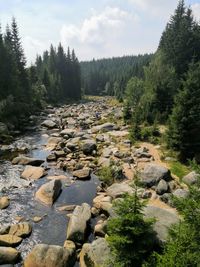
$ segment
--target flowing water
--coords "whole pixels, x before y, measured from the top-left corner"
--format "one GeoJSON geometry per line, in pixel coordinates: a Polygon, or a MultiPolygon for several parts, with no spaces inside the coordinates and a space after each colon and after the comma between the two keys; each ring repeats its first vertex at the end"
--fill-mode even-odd
{"type": "MultiPolygon", "coordinates": [[[[24,170],[24,166],[12,165],[10,161],[2,160],[0,163],[0,195],[8,195],[10,199],[10,206],[4,210],[0,210],[0,226],[8,224],[17,223],[18,217],[21,217],[32,224],[33,228],[31,236],[25,239],[17,249],[21,252],[23,259],[35,244],[41,243],[57,245],[62,245],[66,239],[66,232],[68,221],[67,212],[61,212],[57,210],[59,206],[75,204],[76,206],[85,202],[92,205],[92,201],[96,194],[96,188],[99,182],[98,178],[93,175],[89,181],[73,181],[69,174],[50,165],[45,161],[44,166],[47,167],[49,176],[50,175],[64,174],[69,177],[66,181],[63,181],[62,192],[52,207],[45,206],[34,199],[34,194],[41,185],[48,181],[45,177],[31,183],[20,178],[20,173],[24,170]],[[42,221],[35,223],[32,220],[34,216],[39,216],[43,217],[42,221]]],[[[17,141],[18,143],[22,142],[32,149],[26,155],[39,159],[46,159],[50,152],[44,149],[44,147],[47,141],[48,137],[40,128],[33,133],[30,133],[17,141]]],[[[14,266],[22,266],[21,263],[14,266]]]]}

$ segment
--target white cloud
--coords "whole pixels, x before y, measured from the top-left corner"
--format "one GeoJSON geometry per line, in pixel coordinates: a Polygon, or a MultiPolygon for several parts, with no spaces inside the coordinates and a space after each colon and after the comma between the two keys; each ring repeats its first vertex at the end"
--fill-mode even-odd
{"type": "Polygon", "coordinates": [[[174,0],[129,0],[130,3],[139,8],[140,8],[140,10],[148,12],[148,14],[150,14],[157,17],[169,17],[171,13],[172,14],[174,10],[177,5],[178,1],[174,0]]]}
{"type": "Polygon", "coordinates": [[[191,7],[193,11],[194,16],[199,22],[200,18],[200,3],[196,3],[191,6],[191,7]]]}
{"type": "Polygon", "coordinates": [[[111,52],[109,48],[111,45],[114,51],[117,46],[117,42],[122,42],[123,33],[129,26],[133,27],[138,24],[139,18],[137,15],[132,15],[125,11],[117,7],[107,7],[100,13],[96,13],[94,9],[92,11],[92,15],[84,20],[80,26],[74,25],[63,25],[60,32],[61,40],[63,44],[67,44],[70,46],[75,48],[79,53],[81,58],[91,57],[92,51],[94,52],[94,57],[96,57],[98,52],[98,56],[109,56],[107,51],[111,52]]]}

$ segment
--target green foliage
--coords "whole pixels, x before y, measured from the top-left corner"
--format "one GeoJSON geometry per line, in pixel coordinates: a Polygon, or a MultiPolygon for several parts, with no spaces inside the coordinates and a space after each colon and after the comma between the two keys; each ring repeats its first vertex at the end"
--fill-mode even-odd
{"type": "Polygon", "coordinates": [[[141,79],[144,75],[143,67],[149,64],[152,57],[152,55],[145,54],[145,55],[132,56],[128,56],[106,59],[94,60],[86,62],[81,62],[82,84],[82,88],[84,88],[85,93],[91,95],[98,95],[107,94],[112,96],[115,94],[114,89],[114,83],[117,82],[121,88],[122,96],[123,96],[128,80],[132,77],[135,76],[141,79]]]}
{"type": "Polygon", "coordinates": [[[181,179],[186,175],[188,174],[190,170],[188,166],[187,168],[187,166],[183,164],[178,161],[172,161],[174,162],[170,162],[170,169],[172,173],[173,174],[180,178],[181,179]]]}
{"type": "Polygon", "coordinates": [[[109,186],[113,184],[116,181],[122,180],[124,178],[121,167],[120,166],[112,165],[112,164],[109,166],[102,167],[98,170],[97,174],[100,180],[101,181],[107,186],[109,186]]]}
{"type": "MultiPolygon", "coordinates": [[[[173,201],[175,206],[179,212],[182,216],[182,221],[177,225],[171,228],[168,241],[164,248],[163,254],[154,254],[153,262],[153,266],[160,267],[173,267],[192,266],[196,267],[200,265],[199,253],[200,241],[200,234],[199,230],[200,224],[200,192],[199,188],[200,184],[200,179],[197,184],[189,187],[189,197],[185,198],[174,198],[173,201]]],[[[196,166],[195,170],[200,170],[200,168],[196,166]]],[[[148,266],[152,266],[151,260],[148,266]]]]}
{"type": "Polygon", "coordinates": [[[200,153],[200,134],[199,136],[200,128],[200,85],[200,62],[195,64],[191,64],[190,68],[186,76],[186,80],[183,83],[183,89],[176,98],[174,109],[169,121],[168,142],[169,147],[179,151],[182,159],[188,158],[192,159],[200,153]]]}
{"type": "Polygon", "coordinates": [[[134,194],[131,196],[126,194],[123,199],[115,202],[115,207],[116,217],[112,218],[108,221],[108,236],[107,240],[111,248],[111,251],[113,255],[113,266],[126,267],[134,266],[138,267],[142,265],[146,258],[148,256],[152,249],[154,237],[152,226],[154,221],[149,219],[144,219],[142,211],[144,207],[144,203],[139,200],[136,189],[134,194]]]}

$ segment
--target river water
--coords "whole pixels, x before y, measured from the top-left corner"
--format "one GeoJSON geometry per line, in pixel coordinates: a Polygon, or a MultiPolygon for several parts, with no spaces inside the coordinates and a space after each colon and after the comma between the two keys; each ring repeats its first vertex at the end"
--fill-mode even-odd
{"type": "MultiPolygon", "coordinates": [[[[99,181],[97,177],[93,175],[89,181],[74,181],[69,173],[60,170],[50,165],[45,161],[44,165],[48,168],[48,174],[53,175],[64,174],[70,178],[66,181],[63,181],[62,192],[52,207],[45,206],[34,199],[34,194],[41,185],[49,181],[45,177],[31,183],[27,182],[19,177],[24,168],[23,166],[16,165],[12,165],[10,161],[6,160],[0,160],[0,195],[8,195],[10,199],[10,206],[4,210],[0,210],[0,226],[14,223],[18,223],[19,217],[23,217],[25,221],[30,221],[33,227],[32,235],[24,240],[17,248],[21,253],[23,259],[35,244],[42,243],[62,246],[66,238],[66,232],[68,221],[67,212],[61,212],[57,209],[60,206],[73,204],[78,205],[84,203],[92,204],[92,201],[96,194],[96,188],[99,183],[99,181]],[[42,221],[35,223],[32,220],[34,216],[39,216],[43,217],[42,221]]],[[[48,139],[47,130],[43,130],[38,127],[38,128],[17,140],[17,142],[21,142],[26,143],[28,147],[32,147],[26,155],[39,159],[46,159],[50,151],[45,150],[45,145],[48,139]]],[[[20,263],[14,266],[22,266],[22,264],[20,263]]],[[[88,237],[92,240],[93,236],[88,237]]]]}

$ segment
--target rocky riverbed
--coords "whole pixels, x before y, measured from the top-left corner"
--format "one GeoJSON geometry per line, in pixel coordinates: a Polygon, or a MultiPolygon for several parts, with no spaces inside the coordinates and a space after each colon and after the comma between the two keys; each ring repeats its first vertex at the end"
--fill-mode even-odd
{"type": "MultiPolygon", "coordinates": [[[[156,217],[155,231],[159,245],[165,242],[168,226],[179,221],[178,213],[170,206],[170,195],[175,195],[181,197],[186,197],[188,193],[187,186],[174,179],[167,167],[159,163],[149,148],[143,145],[138,147],[132,146],[128,136],[128,127],[123,124],[121,106],[111,104],[111,99],[103,98],[97,100],[79,104],[67,105],[57,108],[50,107],[36,119],[36,127],[9,145],[0,145],[1,158],[0,164],[0,264],[12,264],[8,266],[40,267],[89,266],[89,262],[94,266],[102,266],[110,256],[110,251],[105,238],[107,221],[110,216],[115,216],[112,204],[113,200],[120,197],[127,191],[130,195],[135,190],[130,186],[137,172],[142,186],[137,190],[142,199],[149,199],[149,203],[144,212],[147,217],[156,217]],[[96,171],[103,167],[114,167],[118,175],[111,186],[105,187],[95,175],[96,171]]],[[[195,172],[184,179],[189,183],[195,183],[195,172]]]]}

